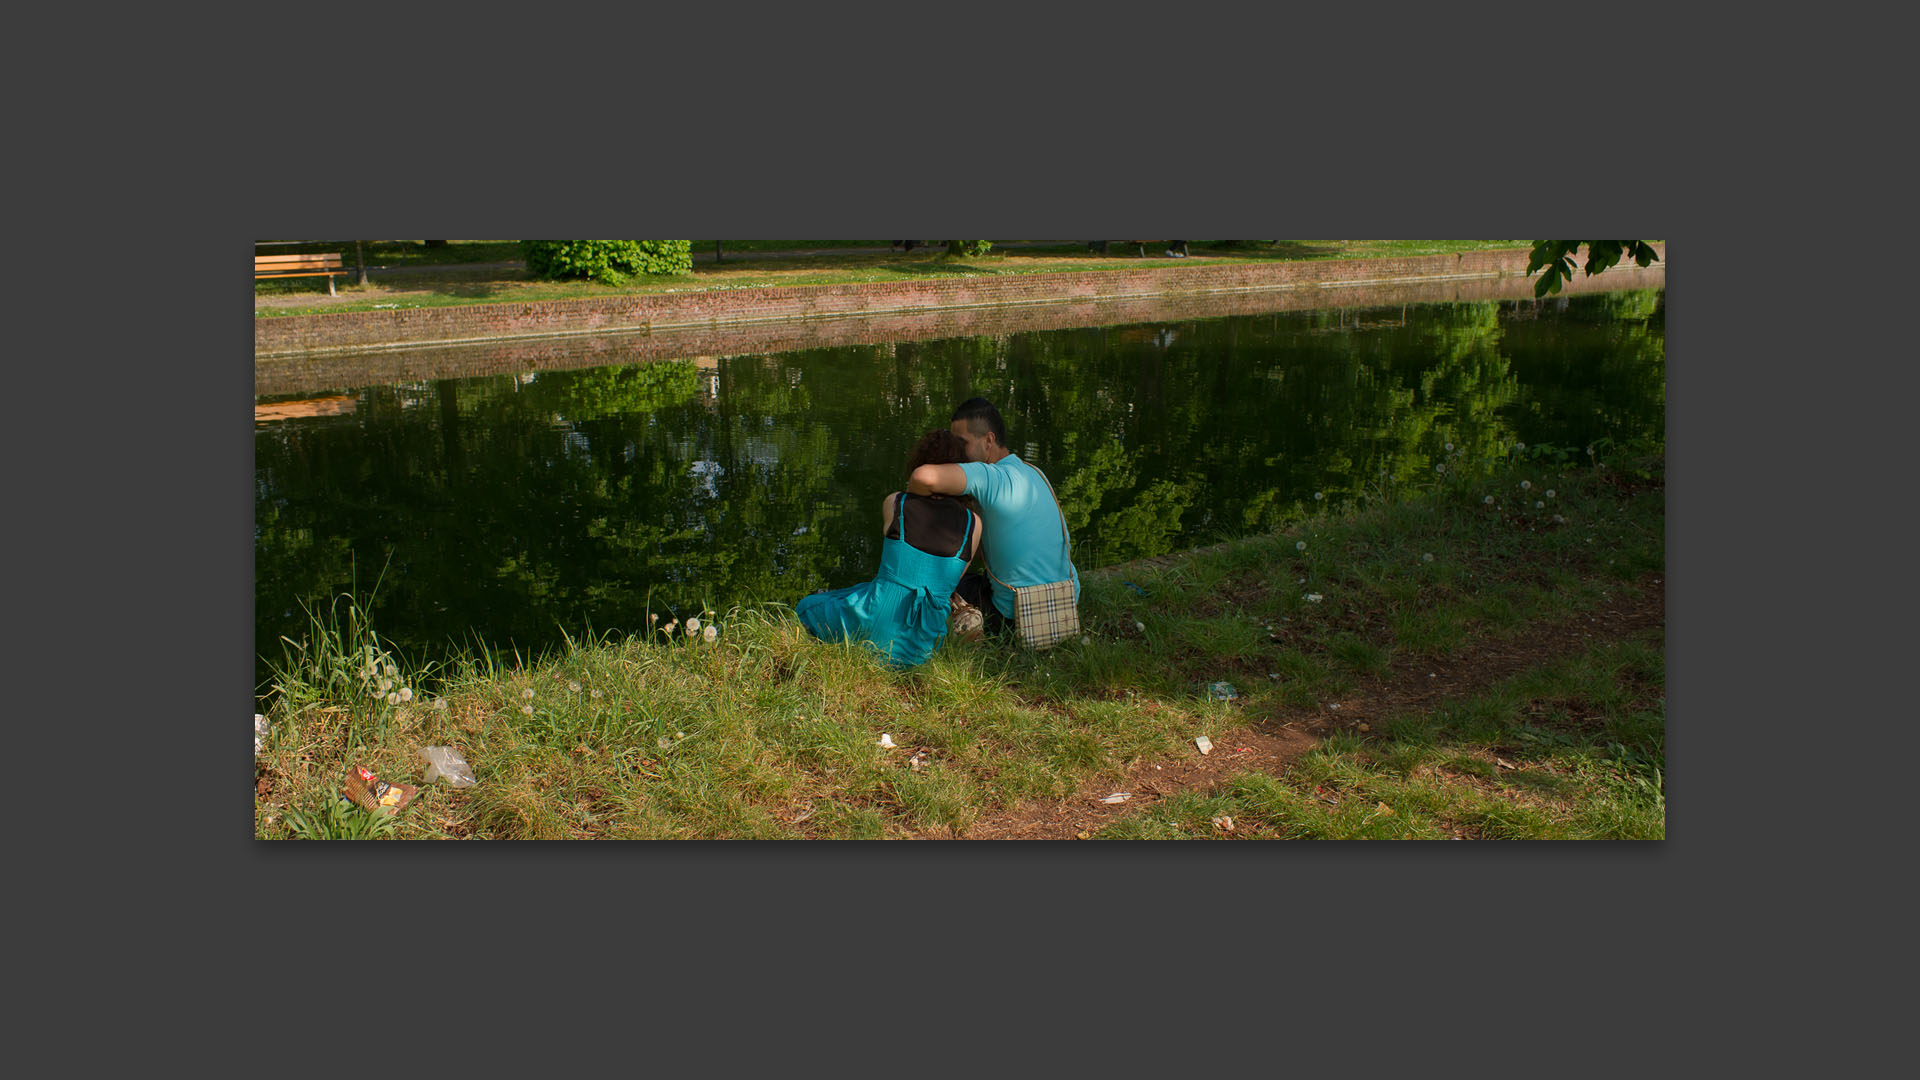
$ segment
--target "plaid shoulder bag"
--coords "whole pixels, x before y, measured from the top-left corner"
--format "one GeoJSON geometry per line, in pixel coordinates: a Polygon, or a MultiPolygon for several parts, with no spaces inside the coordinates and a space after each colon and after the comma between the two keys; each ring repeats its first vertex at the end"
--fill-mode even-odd
{"type": "MultiPolygon", "coordinates": [[[[1011,586],[994,576],[990,565],[987,572],[999,584],[1015,595],[1015,624],[1023,640],[1034,649],[1045,649],[1079,632],[1080,624],[1074,583],[1071,577],[1064,580],[1037,585],[1017,587],[1011,586]]],[[[1063,550],[1070,564],[1070,551],[1064,514],[1047,478],[1041,473],[1061,515],[1063,550]]]]}

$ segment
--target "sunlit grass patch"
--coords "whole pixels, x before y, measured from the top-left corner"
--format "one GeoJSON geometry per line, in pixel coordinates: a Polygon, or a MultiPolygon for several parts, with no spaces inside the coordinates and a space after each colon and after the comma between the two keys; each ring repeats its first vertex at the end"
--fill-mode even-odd
{"type": "Polygon", "coordinates": [[[1023,759],[1009,759],[990,768],[983,783],[995,794],[996,801],[1002,806],[1013,806],[1023,799],[1059,799],[1071,795],[1080,783],[1077,777],[1054,768],[1049,762],[1023,759]]]}
{"type": "Polygon", "coordinates": [[[1247,829],[1272,831],[1276,836],[1298,839],[1431,839],[1443,836],[1443,830],[1427,817],[1410,809],[1403,794],[1384,786],[1351,784],[1331,793],[1297,790],[1289,787],[1245,784],[1240,786],[1243,810],[1236,823],[1244,822],[1247,829]]]}
{"type": "Polygon", "coordinates": [[[1482,797],[1465,799],[1452,815],[1452,819],[1482,837],[1490,839],[1560,839],[1566,836],[1566,829],[1546,813],[1528,805],[1496,798],[1482,797]]]}
{"type": "Polygon", "coordinates": [[[1036,751],[1044,762],[1060,774],[1089,776],[1105,767],[1109,761],[1107,754],[1100,741],[1088,732],[1054,727],[1042,734],[1036,751]]]}
{"type": "Polygon", "coordinates": [[[1235,835],[1212,823],[1216,817],[1229,817],[1238,812],[1238,802],[1229,795],[1206,795],[1182,791],[1153,806],[1128,815],[1108,824],[1095,833],[1095,839],[1118,840],[1139,840],[1228,838],[1235,835]]]}
{"type": "Polygon", "coordinates": [[[974,783],[961,773],[936,765],[916,772],[909,767],[896,770],[889,782],[889,793],[907,821],[920,828],[943,827],[962,833],[979,816],[981,804],[980,793],[974,783]]]}
{"type": "Polygon", "coordinates": [[[756,802],[729,783],[726,774],[701,768],[675,770],[648,788],[645,803],[635,807],[638,812],[624,823],[626,834],[654,838],[775,839],[790,835],[789,829],[773,815],[769,807],[756,802]]]}
{"type": "Polygon", "coordinates": [[[888,836],[889,817],[876,807],[851,805],[837,801],[831,801],[819,807],[811,823],[824,838],[866,840],[882,839],[888,836]]]}
{"type": "Polygon", "coordinates": [[[1108,757],[1123,764],[1173,751],[1179,741],[1174,728],[1186,724],[1182,714],[1165,711],[1143,714],[1135,704],[1123,702],[1085,702],[1076,707],[1075,714],[1087,733],[1099,741],[1108,757]]]}

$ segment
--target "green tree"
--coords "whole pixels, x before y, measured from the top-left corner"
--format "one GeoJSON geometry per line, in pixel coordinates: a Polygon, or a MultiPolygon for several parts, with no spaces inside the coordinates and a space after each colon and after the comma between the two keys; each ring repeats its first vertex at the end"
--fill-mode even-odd
{"type": "Polygon", "coordinates": [[[691,272],[691,240],[563,240],[559,241],[521,241],[528,273],[536,278],[593,280],[606,284],[618,284],[633,276],[645,274],[683,274],[691,272]]]}
{"type": "Polygon", "coordinates": [[[1563,282],[1571,278],[1574,271],[1573,256],[1583,244],[1589,249],[1584,271],[1589,276],[1602,272],[1617,264],[1624,254],[1633,258],[1636,264],[1642,268],[1659,259],[1653,248],[1644,241],[1632,240],[1536,240],[1531,250],[1527,271],[1529,275],[1546,268],[1534,287],[1536,298],[1560,292],[1563,282]]]}

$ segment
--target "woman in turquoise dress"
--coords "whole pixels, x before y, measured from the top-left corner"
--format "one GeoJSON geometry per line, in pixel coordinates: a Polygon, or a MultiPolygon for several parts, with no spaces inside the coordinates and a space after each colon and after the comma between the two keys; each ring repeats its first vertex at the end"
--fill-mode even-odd
{"type": "MultiPolygon", "coordinates": [[[[808,632],[825,641],[855,640],[868,642],[894,668],[909,668],[924,662],[942,642],[948,630],[951,595],[980,545],[981,519],[965,499],[894,492],[882,504],[883,540],[879,570],[873,581],[807,596],[795,603],[794,612],[808,632]]],[[[908,473],[923,464],[954,464],[965,460],[965,443],[948,429],[938,429],[924,435],[911,456],[908,473]]]]}

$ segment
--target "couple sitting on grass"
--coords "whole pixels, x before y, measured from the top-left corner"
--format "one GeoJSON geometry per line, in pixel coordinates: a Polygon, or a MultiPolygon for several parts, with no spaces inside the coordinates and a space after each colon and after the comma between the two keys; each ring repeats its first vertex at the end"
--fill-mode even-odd
{"type": "Polygon", "coordinates": [[[1065,519],[1047,477],[1008,450],[1004,422],[994,405],[976,396],[956,408],[949,429],[928,431],[911,453],[906,491],[888,494],[882,506],[883,543],[878,574],[873,581],[803,597],[794,611],[807,631],[825,641],[856,640],[868,642],[897,669],[924,663],[951,630],[969,639],[1012,632],[1034,648],[1045,648],[1078,631],[1078,575],[1072,563],[1065,519]],[[968,564],[984,551],[986,567],[967,574],[968,564]]]}

